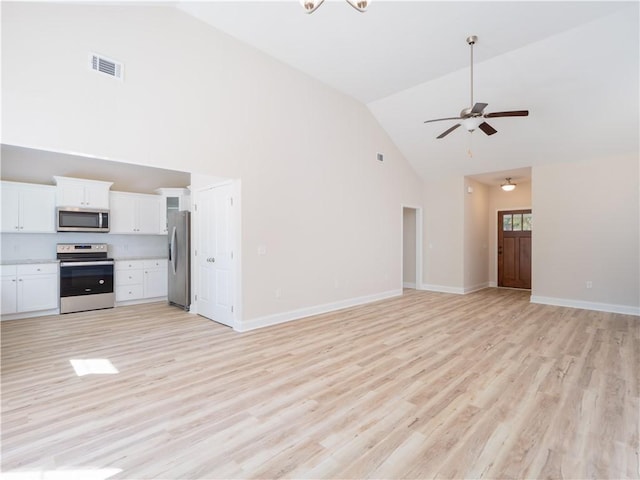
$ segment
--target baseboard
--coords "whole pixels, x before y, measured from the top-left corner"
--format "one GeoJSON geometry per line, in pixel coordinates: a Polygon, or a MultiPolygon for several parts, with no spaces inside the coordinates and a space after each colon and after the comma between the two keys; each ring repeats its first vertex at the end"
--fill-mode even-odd
{"type": "Polygon", "coordinates": [[[479,284],[469,287],[464,287],[463,292],[464,290],[464,294],[472,293],[478,291],[491,287],[489,282],[485,282],[483,283],[479,284]]]}
{"type": "Polygon", "coordinates": [[[577,300],[548,297],[532,295],[530,299],[531,303],[543,304],[550,305],[606,312],[640,316],[640,307],[624,305],[609,304],[594,302],[589,302],[577,300]]]}
{"type": "Polygon", "coordinates": [[[466,289],[459,287],[454,287],[438,285],[426,284],[422,284],[420,288],[422,290],[437,292],[443,293],[460,294],[464,294],[466,289]]]}
{"type": "Polygon", "coordinates": [[[60,310],[59,309],[54,309],[37,311],[25,312],[10,314],[2,314],[0,317],[0,321],[5,321],[21,319],[40,317],[41,316],[56,315],[60,314],[60,310]]]}
{"type": "Polygon", "coordinates": [[[312,316],[331,312],[354,306],[360,305],[390,298],[402,295],[402,289],[397,289],[370,295],[363,296],[311,307],[260,317],[241,322],[233,329],[237,331],[244,332],[292,321],[312,316]]]}
{"type": "Polygon", "coordinates": [[[412,282],[403,282],[403,288],[416,289],[416,283],[412,282]]]}

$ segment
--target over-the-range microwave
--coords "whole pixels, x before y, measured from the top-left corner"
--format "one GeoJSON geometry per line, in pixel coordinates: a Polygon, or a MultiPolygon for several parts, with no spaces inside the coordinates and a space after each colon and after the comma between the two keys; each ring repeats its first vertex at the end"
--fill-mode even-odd
{"type": "Polygon", "coordinates": [[[99,209],[92,209],[69,207],[58,207],[56,210],[56,223],[58,232],[109,232],[109,210],[99,209]]]}

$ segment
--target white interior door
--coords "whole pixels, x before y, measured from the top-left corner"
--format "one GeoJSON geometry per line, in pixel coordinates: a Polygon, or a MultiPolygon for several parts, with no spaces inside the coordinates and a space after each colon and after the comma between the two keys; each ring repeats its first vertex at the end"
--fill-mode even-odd
{"type": "Polygon", "coordinates": [[[199,191],[197,200],[198,236],[198,243],[196,251],[196,260],[198,275],[197,310],[199,314],[215,321],[232,327],[234,322],[233,309],[233,254],[232,217],[233,201],[231,184],[228,184],[199,191]]]}

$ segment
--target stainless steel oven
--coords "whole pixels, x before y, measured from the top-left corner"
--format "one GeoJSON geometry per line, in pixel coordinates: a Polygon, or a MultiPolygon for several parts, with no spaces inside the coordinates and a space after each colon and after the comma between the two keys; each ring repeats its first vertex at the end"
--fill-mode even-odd
{"type": "Polygon", "coordinates": [[[108,257],[108,246],[104,244],[57,244],[57,257],[60,261],[60,313],[67,313],[107,308],[113,308],[115,304],[114,283],[114,260],[108,257]]]}

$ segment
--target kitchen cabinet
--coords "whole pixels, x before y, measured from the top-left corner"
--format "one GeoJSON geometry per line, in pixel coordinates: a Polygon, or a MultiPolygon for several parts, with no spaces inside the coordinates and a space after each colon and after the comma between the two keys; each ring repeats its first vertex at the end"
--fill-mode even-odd
{"type": "Polygon", "coordinates": [[[186,188],[161,188],[154,190],[162,197],[161,216],[160,221],[161,229],[161,233],[168,234],[167,221],[167,214],[171,211],[190,211],[191,202],[190,201],[190,190],[186,188]]]}
{"type": "Polygon", "coordinates": [[[1,212],[1,231],[7,233],[55,233],[55,212],[56,190],[54,186],[2,181],[1,186],[1,199],[2,203],[1,212]]]}
{"type": "Polygon", "coordinates": [[[144,277],[143,292],[144,298],[166,297],[168,293],[168,264],[166,259],[156,259],[152,260],[144,260],[144,277]]]}
{"type": "Polygon", "coordinates": [[[119,260],[115,262],[115,286],[116,302],[122,302],[141,303],[150,299],[156,299],[166,297],[168,289],[168,268],[166,259],[149,259],[147,260],[119,260]]]}
{"type": "Polygon", "coordinates": [[[162,198],[157,195],[143,194],[123,192],[110,192],[110,214],[110,233],[119,234],[163,234],[161,226],[161,216],[162,198]]]}
{"type": "Polygon", "coordinates": [[[59,295],[58,286],[58,263],[45,263],[43,264],[26,264],[2,266],[2,304],[1,311],[2,315],[45,310],[53,310],[58,308],[59,295]]]}
{"type": "Polygon", "coordinates": [[[96,209],[109,209],[109,193],[112,182],[108,182],[67,177],[53,176],[57,186],[56,206],[74,207],[96,209]]]}

